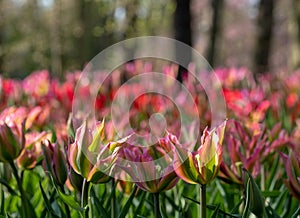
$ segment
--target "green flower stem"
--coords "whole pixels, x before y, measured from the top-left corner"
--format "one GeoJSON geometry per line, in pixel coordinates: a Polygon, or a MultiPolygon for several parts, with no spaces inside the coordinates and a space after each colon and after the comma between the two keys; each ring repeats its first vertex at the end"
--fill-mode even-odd
{"type": "Polygon", "coordinates": [[[114,185],[115,187],[115,182],[114,178],[112,178],[111,187],[112,194],[111,201],[111,218],[117,217],[116,214],[116,199],[114,185]]]}
{"type": "Polygon", "coordinates": [[[160,205],[159,198],[159,193],[154,193],[154,207],[155,217],[157,218],[161,218],[160,209],[159,210],[160,205]]]}
{"type": "MultiPolygon", "coordinates": [[[[82,187],[81,198],[81,207],[83,208],[87,206],[88,204],[89,187],[89,182],[84,178],[82,187]]],[[[85,211],[85,213],[84,217],[87,218],[88,218],[89,210],[88,206],[85,211]]]]}
{"type": "Polygon", "coordinates": [[[206,185],[204,185],[200,184],[200,218],[206,218],[206,185]]]}
{"type": "Polygon", "coordinates": [[[21,203],[22,210],[22,214],[23,212],[24,217],[31,217],[32,215],[31,209],[30,209],[28,204],[29,198],[28,200],[25,192],[22,186],[22,182],[23,178],[22,176],[20,177],[18,173],[18,171],[13,161],[12,161],[9,163],[12,169],[13,174],[16,179],[18,188],[20,192],[22,204],[21,203]]]}

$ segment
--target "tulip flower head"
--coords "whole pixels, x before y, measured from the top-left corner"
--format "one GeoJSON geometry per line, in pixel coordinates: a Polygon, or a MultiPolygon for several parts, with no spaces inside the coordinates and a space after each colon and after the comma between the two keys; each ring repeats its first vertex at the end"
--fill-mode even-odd
{"type": "Polygon", "coordinates": [[[125,142],[127,138],[116,141],[106,141],[104,130],[104,119],[103,122],[99,123],[94,131],[88,128],[86,121],[77,129],[74,143],[70,145],[69,150],[68,156],[69,162],[74,171],[79,174],[83,177],[89,182],[96,183],[103,183],[109,181],[110,177],[109,176],[111,170],[116,160],[116,156],[118,148],[118,146],[125,142]]]}
{"type": "Polygon", "coordinates": [[[126,172],[131,178],[130,182],[133,182],[140,188],[151,193],[159,193],[163,191],[168,190],[175,186],[177,183],[179,178],[177,176],[173,168],[172,161],[173,152],[172,151],[172,143],[170,139],[172,137],[170,133],[167,133],[167,136],[161,138],[153,145],[147,147],[143,146],[134,145],[127,143],[121,146],[119,151],[118,166],[126,172]]]}
{"type": "Polygon", "coordinates": [[[282,153],[280,153],[281,156],[285,164],[287,176],[288,176],[288,179],[285,179],[284,182],[291,194],[300,202],[300,157],[299,153],[295,150],[294,152],[289,155],[289,156],[282,153]]]}
{"type": "Polygon", "coordinates": [[[192,184],[199,184],[203,185],[207,184],[213,180],[217,176],[222,160],[222,146],[226,124],[226,121],[219,126],[219,127],[209,131],[205,129],[201,138],[200,144],[199,148],[195,151],[191,152],[187,150],[175,140],[173,140],[175,150],[174,153],[174,167],[175,171],[180,178],[186,182],[192,184]]]}
{"type": "MultiPolygon", "coordinates": [[[[0,124],[0,162],[7,162],[5,163],[11,162],[19,156],[24,147],[25,141],[25,139],[23,131],[18,128],[18,126],[13,124],[9,126],[9,125],[5,123],[1,123],[3,124],[0,124]]],[[[23,124],[23,128],[25,124],[25,122],[24,121],[23,124]]]]}
{"type": "Polygon", "coordinates": [[[24,148],[21,153],[17,159],[17,162],[18,166],[24,169],[33,169],[38,163],[40,161],[43,159],[42,154],[42,142],[47,139],[51,139],[51,134],[47,132],[44,131],[39,133],[37,132],[30,132],[25,135],[25,144],[24,148]]]}
{"type": "Polygon", "coordinates": [[[51,143],[49,140],[45,140],[45,141],[42,145],[43,152],[44,156],[44,160],[43,165],[44,165],[44,169],[51,173],[52,176],[56,184],[60,185],[60,186],[64,185],[67,179],[67,164],[65,156],[60,147],[58,144],[51,143]]]}

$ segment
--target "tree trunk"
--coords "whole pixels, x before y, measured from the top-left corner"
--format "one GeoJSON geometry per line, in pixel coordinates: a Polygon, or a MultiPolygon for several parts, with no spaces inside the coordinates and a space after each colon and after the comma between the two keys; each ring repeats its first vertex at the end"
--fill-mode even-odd
{"type": "MultiPolygon", "coordinates": [[[[177,3],[174,17],[174,21],[175,39],[186,44],[190,46],[192,46],[192,38],[191,19],[190,4],[190,0],[176,0],[176,4],[177,3]]],[[[180,48],[176,48],[176,59],[183,60],[182,64],[187,65],[191,62],[192,56],[191,52],[187,54],[183,54],[179,49],[180,48]]],[[[188,71],[180,65],[177,80],[182,81],[183,73],[188,71]]]]}
{"type": "Polygon", "coordinates": [[[92,38],[92,32],[91,21],[90,17],[92,12],[91,11],[91,6],[92,2],[90,1],[80,0],[79,2],[78,0],[79,17],[79,21],[81,29],[81,35],[78,39],[78,46],[79,58],[79,62],[82,68],[86,65],[88,61],[92,58],[91,51],[92,46],[91,45],[93,39],[92,38]]]}
{"type": "Polygon", "coordinates": [[[58,76],[62,79],[62,54],[61,25],[60,26],[61,20],[61,8],[62,4],[61,0],[56,0],[54,5],[53,12],[53,19],[51,25],[51,70],[53,74],[58,76]]]}
{"type": "Polygon", "coordinates": [[[211,66],[214,67],[216,60],[216,50],[221,29],[222,13],[224,4],[224,0],[211,0],[211,5],[213,13],[212,18],[212,24],[210,32],[210,40],[208,48],[207,59],[211,66]]]}
{"type": "Polygon", "coordinates": [[[292,38],[292,51],[291,64],[292,70],[294,70],[300,68],[300,1],[298,0],[293,0],[291,6],[292,6],[292,10],[293,12],[291,18],[291,29],[290,27],[292,38]]]}
{"type": "Polygon", "coordinates": [[[274,19],[273,15],[275,0],[260,0],[259,7],[259,12],[257,20],[257,24],[258,32],[255,50],[254,65],[254,73],[264,73],[268,71],[269,71],[269,59],[271,47],[272,35],[273,25],[274,19]]]}
{"type": "Polygon", "coordinates": [[[4,66],[3,67],[4,63],[4,34],[5,32],[4,25],[5,27],[4,22],[4,11],[2,11],[3,6],[2,8],[3,1],[1,0],[0,1],[0,74],[3,74],[4,68],[3,70],[4,66]]]}

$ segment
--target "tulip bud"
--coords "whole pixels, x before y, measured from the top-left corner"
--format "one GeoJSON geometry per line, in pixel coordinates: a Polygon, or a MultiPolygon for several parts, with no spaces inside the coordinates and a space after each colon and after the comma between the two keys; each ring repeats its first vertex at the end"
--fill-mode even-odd
{"type": "Polygon", "coordinates": [[[28,148],[23,149],[23,150],[17,160],[17,164],[24,169],[30,169],[34,168],[37,162],[36,151],[35,147],[30,148],[32,149],[28,148]]]}
{"type": "Polygon", "coordinates": [[[29,132],[31,133],[26,134],[26,140],[25,146],[21,153],[17,159],[17,162],[18,166],[24,169],[32,169],[36,166],[38,162],[42,160],[42,152],[41,145],[42,141],[50,137],[49,133],[45,132],[37,133],[39,132],[29,132]]]}
{"type": "Polygon", "coordinates": [[[43,152],[44,156],[44,160],[43,165],[44,163],[44,168],[51,173],[51,174],[54,179],[55,183],[61,186],[65,184],[67,177],[67,164],[66,159],[58,144],[53,144],[48,140],[46,140],[42,145],[43,152]]]}
{"type": "MultiPolygon", "coordinates": [[[[10,162],[17,158],[20,154],[24,146],[24,134],[20,132],[20,131],[16,125],[9,126],[5,123],[1,124],[0,125],[0,161],[3,162],[10,162]]],[[[24,127],[24,123],[23,121],[23,125],[24,127]]]]}

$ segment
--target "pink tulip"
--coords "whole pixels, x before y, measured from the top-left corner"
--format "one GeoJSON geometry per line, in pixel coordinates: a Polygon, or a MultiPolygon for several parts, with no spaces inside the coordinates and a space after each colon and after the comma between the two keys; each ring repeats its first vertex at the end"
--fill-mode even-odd
{"type": "Polygon", "coordinates": [[[284,182],[291,194],[300,202],[300,158],[299,151],[294,150],[289,156],[283,153],[280,153],[281,157],[284,162],[288,179],[285,179],[284,182]]]}
{"type": "Polygon", "coordinates": [[[175,150],[174,167],[175,171],[179,177],[188,183],[193,184],[199,184],[203,185],[207,184],[213,180],[217,176],[222,160],[222,146],[224,138],[224,134],[226,125],[226,121],[219,126],[219,127],[209,131],[205,129],[201,138],[200,144],[199,148],[195,151],[191,152],[186,150],[177,140],[172,140],[175,145],[175,150]]]}
{"type": "Polygon", "coordinates": [[[119,151],[118,166],[119,166],[128,173],[134,183],[140,188],[151,193],[159,193],[163,191],[168,190],[175,186],[179,179],[174,171],[172,163],[172,149],[171,134],[167,132],[167,136],[159,139],[157,143],[149,147],[137,146],[127,143],[121,146],[119,151]]]}
{"type": "Polygon", "coordinates": [[[69,149],[68,158],[70,164],[74,171],[79,174],[87,180],[87,182],[100,183],[107,182],[110,178],[109,176],[111,168],[116,160],[116,151],[118,150],[118,146],[125,142],[127,138],[116,141],[107,141],[107,138],[105,138],[104,129],[104,120],[102,123],[97,125],[96,129],[93,131],[89,129],[86,121],[77,129],[74,143],[70,145],[69,149]]]}

